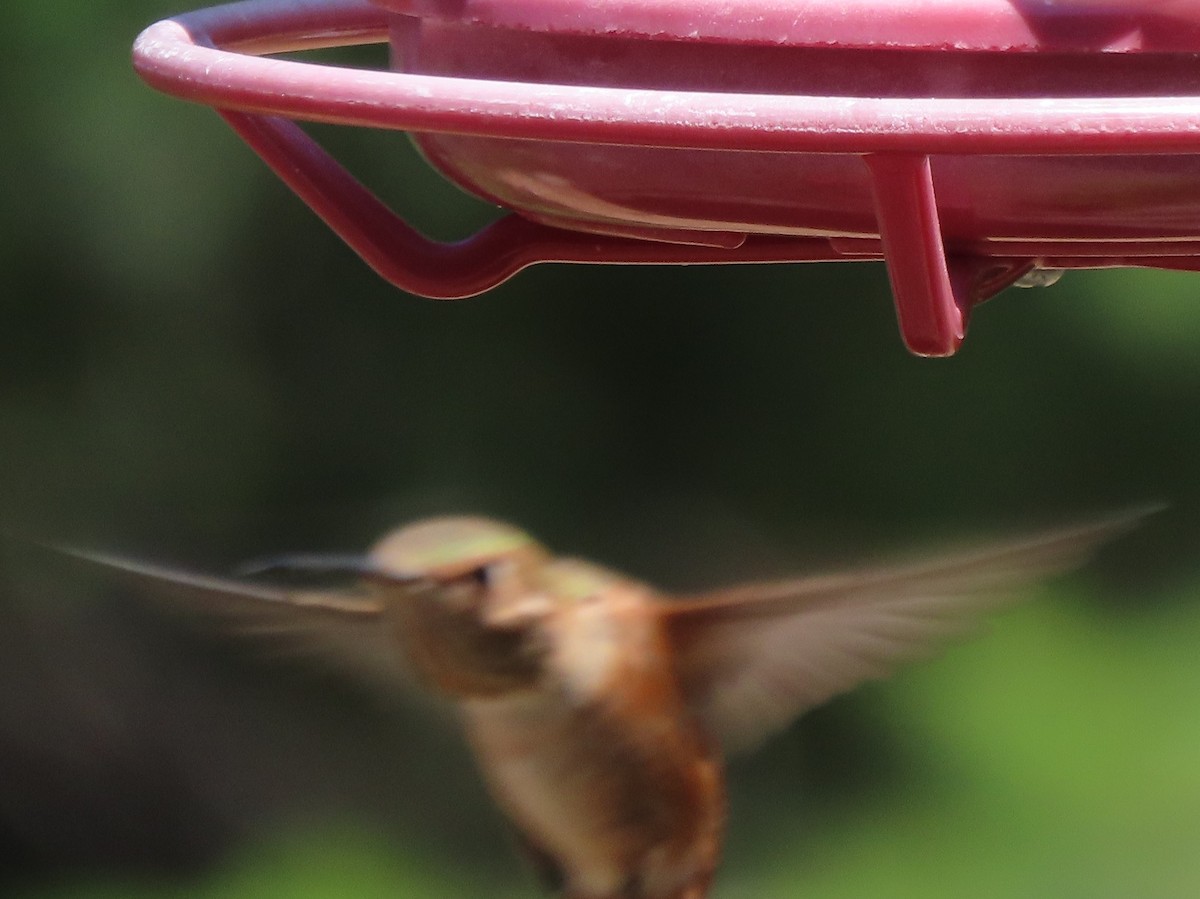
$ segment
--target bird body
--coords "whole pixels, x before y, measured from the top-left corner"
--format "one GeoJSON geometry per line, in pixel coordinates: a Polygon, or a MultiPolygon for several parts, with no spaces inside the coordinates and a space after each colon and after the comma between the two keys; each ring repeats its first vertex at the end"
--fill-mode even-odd
{"type": "MultiPolygon", "coordinates": [[[[530,545],[491,562],[482,586],[476,555],[465,573],[443,570],[439,584],[422,596],[419,589],[394,602],[387,582],[375,586],[419,675],[456,702],[466,733],[491,792],[553,881],[560,881],[570,899],[640,898],[685,899],[702,896],[716,864],[724,815],[724,788],[716,749],[686,706],[672,667],[670,647],[658,612],[662,601],[651,588],[581,560],[555,558],[530,545]],[[473,598],[483,586],[486,610],[473,598]]],[[[386,541],[371,554],[382,569],[403,571],[416,561],[390,552],[386,541]]],[[[422,526],[437,533],[448,525],[437,520],[422,526]]],[[[414,542],[411,529],[399,541],[403,551],[414,542]]]]}
{"type": "Polygon", "coordinates": [[[599,696],[582,704],[571,686],[558,682],[507,697],[468,700],[460,704],[466,732],[494,797],[533,851],[557,870],[550,881],[562,881],[570,899],[602,899],[645,896],[666,899],[701,896],[716,864],[724,813],[724,793],[719,762],[694,723],[683,714],[678,698],[667,695],[661,708],[635,704],[659,686],[654,672],[628,672],[629,695],[599,696]]]}
{"type": "Polygon", "coordinates": [[[290,568],[351,572],[363,585],[351,591],[298,591],[193,575],[94,553],[74,554],[129,575],[153,595],[171,598],[254,636],[284,641],[376,683],[395,686],[405,668],[455,706],[486,783],[548,882],[570,899],[705,899],[719,856],[725,813],[723,756],[751,746],[817,704],[971,632],[985,615],[1019,597],[1019,587],[1078,564],[1097,544],[1128,528],[1146,513],[1140,511],[906,566],[742,586],[691,597],[669,597],[631,578],[583,560],[556,557],[522,530],[475,516],[430,519],[386,535],[365,557],[285,556],[256,567],[261,572],[290,568]]]}

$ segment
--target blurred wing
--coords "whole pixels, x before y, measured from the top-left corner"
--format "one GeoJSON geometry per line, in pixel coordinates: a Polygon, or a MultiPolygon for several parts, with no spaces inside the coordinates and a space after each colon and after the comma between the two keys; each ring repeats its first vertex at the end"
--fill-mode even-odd
{"type": "Polygon", "coordinates": [[[388,639],[380,602],[369,596],[346,592],[295,590],[256,585],[235,580],[210,577],[128,560],[118,556],[58,547],[61,552],[111,572],[142,596],[230,636],[251,639],[267,654],[315,661],[374,687],[394,692],[411,683],[397,643],[388,639]]]}
{"type": "Polygon", "coordinates": [[[749,747],[806,711],[867,680],[884,678],[905,662],[929,656],[945,644],[976,631],[987,614],[1019,599],[1018,588],[1080,564],[1098,544],[1135,525],[1147,509],[1088,524],[983,548],[911,566],[742,587],[671,603],[663,612],[665,626],[675,649],[681,684],[690,705],[730,752],[749,747]]]}

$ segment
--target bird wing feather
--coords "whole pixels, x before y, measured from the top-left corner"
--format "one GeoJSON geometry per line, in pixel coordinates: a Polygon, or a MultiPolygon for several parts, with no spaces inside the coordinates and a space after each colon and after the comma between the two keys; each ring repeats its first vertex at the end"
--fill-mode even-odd
{"type": "Polygon", "coordinates": [[[129,586],[138,595],[226,635],[250,639],[262,653],[316,662],[379,690],[394,692],[412,683],[397,643],[389,638],[379,598],[351,591],[289,589],[199,574],[132,560],[121,556],[66,547],[54,547],[72,557],[98,567],[129,586]]]}
{"type": "Polygon", "coordinates": [[[886,677],[902,664],[932,655],[944,645],[979,630],[986,615],[1020,600],[1022,587],[1081,564],[1097,545],[1134,526],[1152,509],[1140,509],[1088,523],[905,566],[745,586],[688,598],[664,605],[664,626],[675,651],[679,680],[687,702],[729,752],[747,749],[813,707],[866,681],[886,677]]]}

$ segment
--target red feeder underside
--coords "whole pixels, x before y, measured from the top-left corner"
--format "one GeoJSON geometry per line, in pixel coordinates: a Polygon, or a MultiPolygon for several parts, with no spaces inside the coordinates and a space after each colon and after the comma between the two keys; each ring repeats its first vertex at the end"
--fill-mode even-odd
{"type": "Polygon", "coordinates": [[[534,262],[725,262],[887,259],[905,343],[916,353],[948,356],[960,343],[970,307],[1033,270],[1131,265],[1200,269],[1200,102],[1195,85],[1200,39],[1200,7],[1184,2],[1045,3],[1034,0],[845,0],[609,1],[599,5],[573,0],[327,0],[284,4],[259,0],[184,15],[148,28],[135,47],[135,63],[146,80],[170,93],[215,105],[277,172],[375,268],[403,289],[438,298],[480,293],[534,262]],[[295,127],[274,115],[409,130],[432,164],[460,186],[515,212],[459,245],[431,243],[400,221],[295,127]],[[364,72],[258,57],[285,49],[386,38],[392,46],[394,72],[364,72]]]}

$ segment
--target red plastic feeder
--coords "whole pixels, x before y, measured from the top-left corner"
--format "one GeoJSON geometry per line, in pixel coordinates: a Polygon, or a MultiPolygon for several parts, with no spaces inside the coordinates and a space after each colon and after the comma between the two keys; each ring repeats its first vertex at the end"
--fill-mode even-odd
{"type": "Polygon", "coordinates": [[[482,293],[534,262],[689,263],[886,260],[905,342],[918,355],[951,355],[962,340],[970,307],[1015,282],[1039,283],[1060,269],[1136,266],[1200,270],[1200,4],[1186,0],[387,0],[252,0],[188,14],[150,26],[134,44],[134,66],[150,84],[168,93],[214,106],[279,175],[382,276],[407,291],[441,299],[482,293]],[[460,187],[513,211],[463,242],[432,242],[407,225],[313,142],[291,119],[408,130],[431,164],[460,187]],[[283,51],[383,41],[391,42],[392,71],[369,71],[263,57],[283,51]]]}

